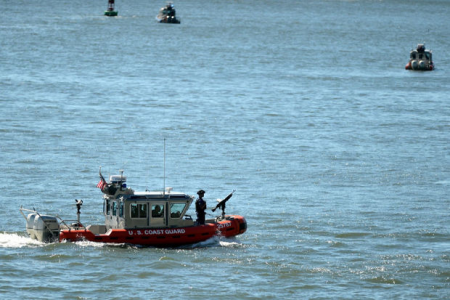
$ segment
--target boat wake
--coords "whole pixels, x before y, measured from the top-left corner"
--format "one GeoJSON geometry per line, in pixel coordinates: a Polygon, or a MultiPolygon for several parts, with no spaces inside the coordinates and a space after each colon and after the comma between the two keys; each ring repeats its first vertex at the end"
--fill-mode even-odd
{"type": "Polygon", "coordinates": [[[191,249],[196,248],[203,248],[216,247],[233,248],[237,248],[242,247],[243,244],[236,238],[226,238],[219,236],[215,236],[205,241],[193,244],[188,247],[182,247],[185,248],[191,249]]]}
{"type": "MultiPolygon", "coordinates": [[[[0,234],[0,248],[6,248],[39,247],[43,247],[51,244],[41,242],[26,236],[21,235],[17,233],[12,233],[4,232],[0,234]]],[[[243,244],[236,238],[224,238],[219,236],[215,236],[205,241],[189,245],[182,246],[177,248],[187,249],[204,248],[218,247],[231,248],[237,248],[242,247],[243,244]]],[[[122,244],[112,243],[100,243],[88,241],[78,241],[73,244],[79,247],[91,247],[96,248],[109,247],[126,248],[130,247],[135,248],[149,248],[144,246],[122,244]]],[[[67,242],[62,242],[63,244],[67,242]]]]}
{"type": "Polygon", "coordinates": [[[0,248],[12,248],[33,247],[40,247],[45,246],[45,243],[43,243],[25,236],[20,235],[16,233],[12,233],[4,232],[0,234],[0,248]]]}
{"type": "Polygon", "coordinates": [[[449,185],[450,184],[450,180],[441,180],[443,181],[439,181],[435,182],[435,184],[442,185],[449,185]]]}
{"type": "Polygon", "coordinates": [[[220,241],[220,246],[228,248],[239,248],[243,246],[243,244],[236,240],[232,241],[220,241]]]}
{"type": "MultiPolygon", "coordinates": [[[[86,247],[99,248],[111,246],[114,247],[124,247],[124,244],[103,243],[99,243],[85,240],[87,241],[82,240],[84,241],[79,241],[73,242],[76,246],[81,247],[86,247]]],[[[69,243],[71,244],[72,242],[63,241],[60,243],[69,243]]]]}
{"type": "Polygon", "coordinates": [[[214,236],[204,241],[196,243],[191,245],[190,248],[202,248],[219,246],[220,244],[220,239],[218,236],[214,236]]]}

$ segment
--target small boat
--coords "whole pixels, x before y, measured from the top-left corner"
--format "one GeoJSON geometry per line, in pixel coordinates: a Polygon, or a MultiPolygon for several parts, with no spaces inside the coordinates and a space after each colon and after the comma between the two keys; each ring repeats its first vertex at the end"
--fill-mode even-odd
{"type": "Polygon", "coordinates": [[[415,70],[430,71],[434,69],[434,65],[432,59],[432,51],[428,50],[425,49],[425,44],[418,44],[417,48],[410,51],[410,59],[406,66],[405,67],[406,70],[415,70]]]}
{"type": "Polygon", "coordinates": [[[104,13],[105,16],[116,16],[118,15],[118,11],[115,11],[114,8],[114,0],[108,0],[108,6],[107,10],[104,13]]]}
{"type": "Polygon", "coordinates": [[[136,192],[126,186],[126,178],[121,170],[120,175],[112,175],[107,183],[99,169],[100,181],[97,186],[103,193],[103,214],[105,218],[105,223],[100,225],[91,225],[85,226],[80,219],[82,200],[76,200],[77,214],[77,220],[64,220],[57,216],[43,215],[34,210],[19,208],[26,221],[26,230],[31,238],[43,242],[66,242],[87,241],[105,243],[119,243],[148,246],[165,247],[180,246],[202,242],[215,236],[232,237],[242,234],[247,230],[247,224],[245,218],[238,215],[225,215],[226,202],[232,197],[234,191],[220,201],[212,211],[218,209],[222,211],[221,215],[205,220],[205,224],[197,224],[187,212],[195,197],[184,193],[172,191],[172,188],[166,188],[161,191],[150,191],[136,192]],[[25,216],[24,211],[30,213],[25,216]]]}
{"type": "Polygon", "coordinates": [[[167,5],[161,8],[157,16],[156,15],[156,20],[160,23],[180,24],[180,20],[176,18],[176,11],[173,4],[172,3],[168,3],[167,5]]]}

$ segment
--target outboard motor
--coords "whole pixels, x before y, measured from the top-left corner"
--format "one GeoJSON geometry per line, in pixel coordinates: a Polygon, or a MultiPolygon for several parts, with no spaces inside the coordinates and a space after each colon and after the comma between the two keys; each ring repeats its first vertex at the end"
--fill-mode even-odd
{"type": "MultiPolygon", "coordinates": [[[[34,218],[33,230],[34,232],[34,238],[41,242],[54,242],[59,240],[60,226],[56,217],[45,215],[38,215],[36,214],[34,218]]],[[[28,222],[27,225],[28,227],[28,222]]]]}
{"type": "Polygon", "coordinates": [[[30,215],[29,213],[26,219],[26,230],[31,239],[36,239],[36,236],[33,228],[34,224],[35,217],[37,216],[37,213],[31,213],[30,215]]]}
{"type": "Polygon", "coordinates": [[[424,70],[426,69],[426,65],[424,61],[422,60],[420,60],[418,65],[419,67],[419,69],[424,70]]]}

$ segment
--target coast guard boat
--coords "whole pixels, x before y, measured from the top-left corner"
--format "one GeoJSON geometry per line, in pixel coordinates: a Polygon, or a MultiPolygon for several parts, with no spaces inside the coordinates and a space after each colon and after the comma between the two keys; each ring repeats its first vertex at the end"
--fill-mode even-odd
{"type": "Polygon", "coordinates": [[[174,192],[171,187],[161,191],[152,191],[136,192],[126,186],[126,178],[121,170],[121,175],[112,175],[107,183],[99,170],[100,180],[97,186],[103,193],[103,213],[105,217],[105,224],[85,226],[80,220],[80,210],[83,204],[83,200],[76,200],[77,212],[77,220],[63,220],[57,216],[42,215],[34,210],[25,209],[21,207],[20,211],[26,220],[26,230],[30,237],[42,242],[85,241],[108,243],[120,243],[162,247],[171,246],[177,246],[201,242],[215,236],[231,237],[242,234],[247,230],[247,224],[245,218],[238,215],[225,215],[226,202],[232,197],[234,191],[218,202],[213,212],[217,209],[222,211],[221,215],[211,219],[207,219],[204,224],[197,224],[190,216],[186,214],[195,197],[179,192],[174,192]],[[26,217],[24,211],[29,213],[26,217]]]}
{"type": "Polygon", "coordinates": [[[405,67],[406,70],[415,70],[430,71],[434,69],[434,65],[432,59],[432,51],[428,50],[425,49],[425,44],[418,44],[417,48],[413,50],[411,50],[410,55],[410,59],[408,63],[405,67]]]}
{"type": "Polygon", "coordinates": [[[168,3],[167,5],[161,8],[157,16],[156,15],[156,20],[160,23],[180,24],[180,20],[176,18],[176,11],[173,4],[172,3],[168,3]]]}

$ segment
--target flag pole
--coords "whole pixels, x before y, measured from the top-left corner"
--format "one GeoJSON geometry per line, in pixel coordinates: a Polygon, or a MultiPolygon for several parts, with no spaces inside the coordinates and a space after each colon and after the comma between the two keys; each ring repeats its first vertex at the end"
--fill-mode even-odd
{"type": "Polygon", "coordinates": [[[166,164],[165,159],[166,161],[165,154],[165,144],[166,140],[164,137],[164,167],[163,182],[163,196],[165,196],[165,162],[166,164]]]}

